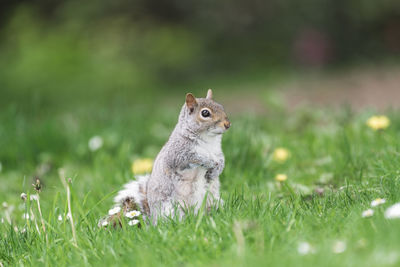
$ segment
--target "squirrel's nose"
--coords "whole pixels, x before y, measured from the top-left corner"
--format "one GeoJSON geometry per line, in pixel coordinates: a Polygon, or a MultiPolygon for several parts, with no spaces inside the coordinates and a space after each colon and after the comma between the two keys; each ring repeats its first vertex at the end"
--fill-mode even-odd
{"type": "Polygon", "coordinates": [[[227,119],[224,123],[224,127],[227,129],[229,129],[231,125],[230,121],[228,120],[227,119]]]}

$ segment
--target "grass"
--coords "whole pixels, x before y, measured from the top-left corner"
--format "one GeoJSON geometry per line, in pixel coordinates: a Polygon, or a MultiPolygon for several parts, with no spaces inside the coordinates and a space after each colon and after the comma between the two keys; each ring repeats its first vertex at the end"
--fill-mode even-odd
{"type": "MultiPolygon", "coordinates": [[[[132,179],[131,164],[135,158],[155,157],[175,124],[180,105],[154,107],[154,103],[140,106],[119,105],[109,106],[83,105],[60,109],[37,107],[31,112],[17,104],[3,105],[0,115],[0,160],[2,164],[0,194],[0,201],[8,204],[0,208],[0,217],[5,220],[0,226],[0,262],[5,266],[80,266],[84,265],[103,266],[125,265],[154,266],[241,266],[264,265],[295,266],[392,266],[400,264],[400,220],[386,220],[383,215],[386,208],[400,200],[400,114],[392,109],[385,113],[391,120],[390,128],[376,133],[364,123],[374,112],[370,110],[354,113],[347,109],[335,110],[307,108],[290,112],[279,110],[260,115],[233,113],[231,119],[233,126],[223,138],[223,148],[226,158],[226,166],[221,178],[224,207],[203,216],[190,215],[181,222],[171,219],[163,221],[156,227],[145,225],[141,228],[124,225],[122,229],[98,229],[97,222],[110,208],[114,194],[126,182],[132,179]],[[43,232],[36,201],[28,201],[25,207],[20,197],[21,192],[35,194],[32,185],[35,176],[39,176],[44,185],[39,197],[47,236],[43,232]],[[77,238],[75,246],[70,223],[65,218],[68,209],[66,191],[58,175],[59,168],[63,168],[71,182],[71,203],[77,238]],[[273,161],[271,155],[275,147],[286,147],[292,156],[284,164],[273,161]],[[387,199],[385,204],[374,208],[375,214],[370,218],[361,218],[362,211],[368,209],[372,200],[379,197],[387,199]],[[96,134],[104,139],[104,145],[97,151],[88,150],[88,140],[96,134]],[[305,255],[298,254],[298,245],[307,241],[316,252],[305,255]],[[346,243],[346,250],[338,254],[331,249],[339,241],[346,243]],[[279,183],[273,179],[279,172],[288,175],[287,182],[279,183]],[[36,220],[26,220],[21,217],[31,207],[36,220]],[[6,212],[10,213],[11,225],[7,221],[6,212]],[[60,213],[64,219],[58,220],[60,213]]],[[[223,103],[223,97],[216,96],[223,103]]]]}

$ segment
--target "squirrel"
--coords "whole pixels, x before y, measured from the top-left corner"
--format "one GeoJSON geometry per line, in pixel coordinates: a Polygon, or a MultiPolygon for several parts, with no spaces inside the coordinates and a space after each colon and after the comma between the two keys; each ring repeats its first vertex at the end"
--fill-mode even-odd
{"type": "MultiPolygon", "coordinates": [[[[119,191],[114,201],[118,210],[123,214],[132,210],[140,210],[144,218],[149,218],[155,225],[160,217],[177,216],[182,219],[187,208],[193,209],[196,215],[205,199],[207,209],[214,205],[218,207],[221,202],[219,190],[220,186],[219,177],[224,168],[225,162],[224,156],[221,146],[222,135],[230,128],[231,124],[222,106],[212,99],[212,90],[208,89],[206,98],[195,98],[190,92],[186,96],[186,100],[181,110],[177,124],[167,142],[156,157],[151,174],[138,177],[138,179],[125,185],[123,190],[119,191]]],[[[104,220],[109,221],[113,220],[112,215],[100,221],[99,226],[104,220]]]]}

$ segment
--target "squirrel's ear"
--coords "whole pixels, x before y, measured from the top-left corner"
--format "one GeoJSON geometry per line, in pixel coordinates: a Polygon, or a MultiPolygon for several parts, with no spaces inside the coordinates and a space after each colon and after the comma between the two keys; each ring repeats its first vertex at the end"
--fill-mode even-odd
{"type": "Polygon", "coordinates": [[[208,89],[207,95],[206,98],[208,99],[212,99],[213,93],[211,89],[208,89]]]}
{"type": "Polygon", "coordinates": [[[189,109],[191,114],[193,112],[195,107],[197,104],[195,97],[190,93],[189,92],[186,96],[186,105],[189,109]]]}

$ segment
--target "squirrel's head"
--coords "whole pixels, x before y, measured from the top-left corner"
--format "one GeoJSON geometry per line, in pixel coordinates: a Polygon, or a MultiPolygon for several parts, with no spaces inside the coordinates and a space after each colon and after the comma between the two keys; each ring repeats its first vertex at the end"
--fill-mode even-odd
{"type": "Polygon", "coordinates": [[[223,133],[230,128],[231,124],[224,110],[223,106],[216,102],[212,98],[212,90],[209,88],[206,98],[195,98],[190,92],[186,96],[186,100],[185,104],[183,108],[185,111],[186,116],[185,120],[189,123],[190,130],[200,134],[204,133],[217,135],[223,133]]]}

